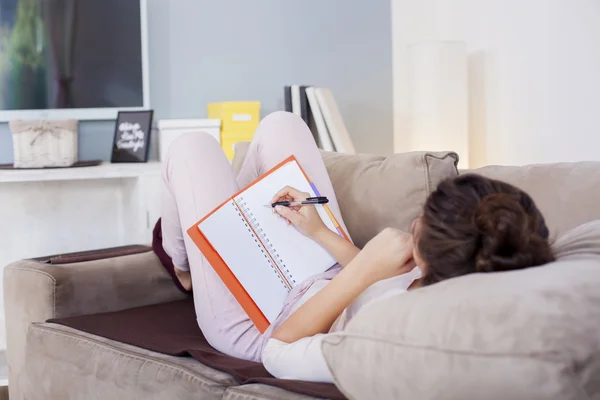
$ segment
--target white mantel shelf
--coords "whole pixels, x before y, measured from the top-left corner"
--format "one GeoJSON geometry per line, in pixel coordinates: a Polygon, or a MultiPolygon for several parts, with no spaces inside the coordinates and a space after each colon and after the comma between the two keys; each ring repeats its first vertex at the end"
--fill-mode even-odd
{"type": "Polygon", "coordinates": [[[62,168],[50,169],[24,169],[0,170],[0,183],[24,182],[63,181],[82,180],[105,179],[137,178],[149,174],[156,174],[160,173],[161,167],[161,162],[149,162],[147,163],[104,163],[100,165],[87,167],[62,168]]]}

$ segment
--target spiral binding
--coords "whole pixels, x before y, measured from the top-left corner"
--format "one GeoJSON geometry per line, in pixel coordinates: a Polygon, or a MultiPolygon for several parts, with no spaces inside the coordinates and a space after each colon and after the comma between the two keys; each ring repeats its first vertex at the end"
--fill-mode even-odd
{"type": "Polygon", "coordinates": [[[232,204],[259,248],[260,248],[263,255],[280,281],[286,288],[288,292],[292,289],[287,285],[295,286],[296,282],[295,280],[271,242],[264,232],[253,213],[247,205],[242,196],[239,196],[237,203],[235,200],[232,204]],[[287,283],[283,281],[280,274],[278,271],[282,273],[287,281],[287,283]]]}

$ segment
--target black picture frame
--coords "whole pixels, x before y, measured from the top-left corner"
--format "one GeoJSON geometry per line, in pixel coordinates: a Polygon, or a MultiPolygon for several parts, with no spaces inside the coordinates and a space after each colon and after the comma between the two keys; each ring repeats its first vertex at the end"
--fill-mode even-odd
{"type": "Polygon", "coordinates": [[[148,161],[152,129],[153,115],[153,110],[146,110],[144,111],[120,111],[116,119],[112,150],[111,163],[144,163],[148,161]]]}

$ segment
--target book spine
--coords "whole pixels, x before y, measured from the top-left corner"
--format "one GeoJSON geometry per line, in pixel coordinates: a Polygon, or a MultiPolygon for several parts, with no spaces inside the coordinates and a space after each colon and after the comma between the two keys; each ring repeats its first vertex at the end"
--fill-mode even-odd
{"type": "Polygon", "coordinates": [[[292,85],[291,88],[291,98],[292,112],[297,115],[301,117],[300,92],[300,86],[298,85],[292,85]]]}
{"type": "Polygon", "coordinates": [[[242,195],[238,197],[239,202],[234,200],[233,203],[236,210],[246,225],[246,226],[261,249],[266,260],[272,269],[278,276],[281,282],[289,292],[296,284],[296,283],[277,251],[261,227],[256,218],[244,200],[242,195]]]}
{"type": "Polygon", "coordinates": [[[309,123],[308,104],[308,102],[306,93],[306,89],[310,86],[300,86],[300,94],[299,92],[300,100],[300,113],[302,118],[308,126],[309,123]]]}
{"type": "Polygon", "coordinates": [[[326,151],[336,151],[333,145],[328,131],[315,93],[316,89],[313,87],[308,87],[306,90],[306,94],[310,111],[309,115],[311,115],[314,123],[315,140],[319,145],[320,148],[326,151]]]}
{"type": "Polygon", "coordinates": [[[291,86],[285,86],[284,89],[284,103],[285,111],[289,112],[293,112],[292,105],[292,103],[291,86]]]}

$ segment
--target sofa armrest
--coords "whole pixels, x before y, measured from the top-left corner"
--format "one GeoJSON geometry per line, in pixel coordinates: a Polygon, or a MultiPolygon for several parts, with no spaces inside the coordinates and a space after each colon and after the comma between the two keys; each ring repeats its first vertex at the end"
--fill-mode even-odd
{"type": "Polygon", "coordinates": [[[141,253],[66,264],[54,264],[44,263],[37,260],[22,260],[6,266],[4,270],[4,298],[7,334],[7,358],[9,369],[9,385],[11,398],[20,399],[22,392],[20,382],[24,365],[27,333],[30,323],[43,322],[49,319],[115,311],[136,307],[178,300],[186,297],[176,287],[171,278],[152,251],[149,250],[141,253]]]}

